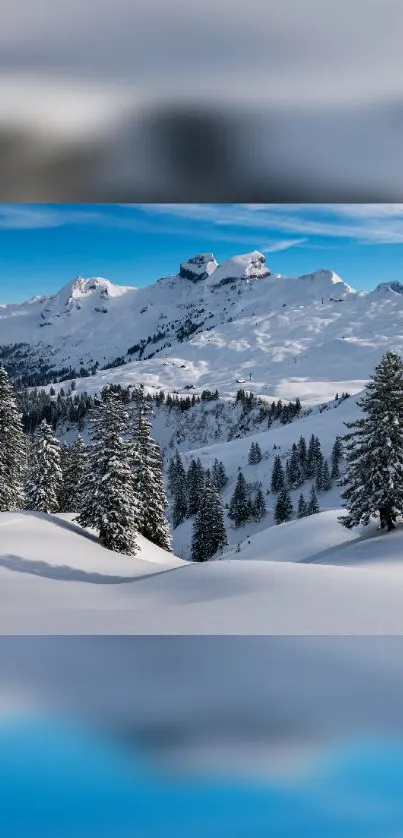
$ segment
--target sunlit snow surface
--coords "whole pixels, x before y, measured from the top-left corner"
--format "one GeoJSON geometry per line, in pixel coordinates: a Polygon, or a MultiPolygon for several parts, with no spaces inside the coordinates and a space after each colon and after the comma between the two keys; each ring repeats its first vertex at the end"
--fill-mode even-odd
{"type": "Polygon", "coordinates": [[[0,726],[0,831],[8,838],[128,838],[132,836],[148,838],[224,838],[265,838],[269,835],[293,838],[302,835],[348,838],[398,836],[403,830],[403,802],[401,792],[403,777],[403,747],[401,743],[360,741],[318,751],[316,763],[301,774],[287,780],[255,780],[198,774],[182,775],[162,770],[141,753],[127,752],[64,720],[30,716],[2,718],[0,726]]]}

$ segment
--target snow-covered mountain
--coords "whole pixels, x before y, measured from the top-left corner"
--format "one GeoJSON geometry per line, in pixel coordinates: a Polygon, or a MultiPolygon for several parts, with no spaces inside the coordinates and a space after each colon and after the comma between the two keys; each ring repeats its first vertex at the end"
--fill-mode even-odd
{"type": "Polygon", "coordinates": [[[403,350],[403,284],[399,282],[381,283],[371,292],[357,292],[332,271],[323,269],[298,277],[287,277],[271,273],[261,252],[253,251],[218,264],[212,253],[202,253],[182,262],[176,275],[163,277],[146,287],[119,286],[102,277],[74,279],[53,296],[37,296],[27,302],[0,306],[0,354],[16,377],[26,372],[45,373],[47,380],[79,376],[80,372],[99,373],[95,382],[84,381],[86,389],[96,388],[106,377],[126,383],[144,382],[150,388],[172,390],[218,388],[221,395],[233,397],[240,383],[246,383],[257,394],[293,399],[298,395],[305,404],[322,402],[339,391],[359,392],[385,349],[403,350]]]}

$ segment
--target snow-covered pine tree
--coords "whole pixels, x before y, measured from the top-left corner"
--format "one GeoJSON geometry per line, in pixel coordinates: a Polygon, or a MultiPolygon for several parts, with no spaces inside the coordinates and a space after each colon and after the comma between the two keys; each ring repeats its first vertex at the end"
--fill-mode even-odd
{"type": "Polygon", "coordinates": [[[266,506],[263,493],[262,488],[259,487],[256,494],[252,507],[253,516],[256,521],[260,521],[266,514],[266,506]]]}
{"type": "Polygon", "coordinates": [[[212,468],[212,477],[213,481],[220,491],[224,488],[228,481],[225,469],[224,464],[215,457],[212,468]]]}
{"type": "Polygon", "coordinates": [[[300,461],[299,453],[296,445],[293,449],[289,462],[289,472],[288,476],[289,480],[289,487],[293,489],[297,488],[302,485],[304,481],[304,477],[300,461]]]}
{"type": "Polygon", "coordinates": [[[139,514],[139,509],[133,472],[133,463],[135,455],[133,442],[127,440],[129,428],[129,416],[119,394],[107,385],[103,389],[90,414],[90,436],[92,443],[88,448],[78,500],[78,513],[77,521],[84,527],[91,527],[98,531],[101,543],[110,550],[131,555],[135,554],[137,547],[136,537],[139,514]]]}
{"type": "Polygon", "coordinates": [[[321,476],[322,478],[322,491],[329,491],[332,486],[332,482],[329,467],[327,460],[323,460],[323,464],[321,476]]]}
{"type": "Polygon", "coordinates": [[[261,448],[257,442],[252,442],[249,452],[248,459],[248,463],[252,465],[257,464],[261,461],[262,455],[261,448]]]}
{"type": "Polygon", "coordinates": [[[79,495],[83,483],[85,464],[86,449],[82,437],[79,435],[71,445],[62,445],[61,450],[61,460],[62,482],[59,500],[59,510],[63,512],[77,512],[79,503],[79,495]]]}
{"type": "Polygon", "coordinates": [[[241,470],[238,475],[236,486],[230,502],[228,517],[233,520],[236,528],[240,527],[248,521],[251,515],[251,510],[249,501],[246,481],[241,470]]]}
{"type": "Polygon", "coordinates": [[[320,510],[316,493],[314,484],[312,485],[310,493],[309,500],[307,508],[307,513],[310,517],[310,515],[317,514],[320,510]]]}
{"type": "Polygon", "coordinates": [[[182,461],[178,453],[177,454],[176,462],[174,460],[174,478],[171,482],[172,490],[172,519],[173,527],[175,528],[183,522],[187,516],[188,510],[188,500],[186,474],[182,461]]]}
{"type": "Polygon", "coordinates": [[[256,443],[252,442],[249,450],[248,459],[248,465],[252,465],[256,463],[255,454],[255,444],[256,443]]]}
{"type": "Polygon", "coordinates": [[[305,473],[306,462],[307,458],[307,447],[305,438],[301,435],[297,446],[298,450],[300,463],[303,474],[305,473]]]}
{"type": "Polygon", "coordinates": [[[308,515],[308,511],[307,504],[304,497],[303,493],[301,493],[299,498],[298,505],[297,517],[300,519],[307,516],[308,515]]]}
{"type": "Polygon", "coordinates": [[[274,462],[271,480],[271,492],[274,493],[280,492],[285,486],[285,479],[284,472],[280,455],[276,455],[274,462]]]}
{"type": "Polygon", "coordinates": [[[134,414],[132,426],[133,438],[136,452],[134,462],[136,493],[139,508],[138,525],[139,532],[150,541],[168,552],[172,551],[172,541],[168,523],[165,513],[167,502],[163,479],[163,465],[161,453],[158,445],[151,436],[152,427],[148,417],[152,412],[152,407],[144,394],[144,390],[141,386],[134,394],[134,414]]]}
{"type": "Polygon", "coordinates": [[[277,500],[274,515],[275,520],[276,524],[280,524],[288,521],[292,519],[293,513],[293,508],[291,498],[289,493],[287,489],[280,490],[277,500]]]}
{"type": "Polygon", "coordinates": [[[189,465],[187,476],[188,506],[188,515],[192,516],[198,513],[204,488],[205,477],[200,458],[196,460],[192,459],[189,465]]]}
{"type": "Polygon", "coordinates": [[[10,511],[21,509],[24,504],[24,486],[27,463],[27,446],[20,415],[16,402],[16,398],[7,373],[4,367],[0,367],[0,511],[10,511]]]}
{"type": "Polygon", "coordinates": [[[316,462],[315,471],[316,476],[315,481],[315,488],[317,492],[322,492],[324,487],[323,486],[323,475],[324,463],[320,461],[316,462]]]}
{"type": "Polygon", "coordinates": [[[341,439],[337,436],[332,449],[331,456],[331,480],[338,480],[340,476],[340,463],[342,459],[343,455],[343,451],[341,439]]]}
{"type": "Polygon", "coordinates": [[[54,435],[52,428],[44,418],[37,429],[33,438],[29,456],[26,490],[26,500],[25,504],[27,509],[49,513],[57,512],[59,508],[59,498],[62,481],[62,475],[60,463],[61,445],[54,435]]]}
{"type": "Polygon", "coordinates": [[[168,490],[172,498],[175,497],[176,492],[180,484],[186,483],[186,472],[182,460],[178,451],[176,451],[175,457],[170,459],[168,470],[168,490]]]}
{"type": "Polygon", "coordinates": [[[341,496],[348,514],[340,518],[340,523],[349,528],[362,524],[367,525],[374,516],[379,515],[382,528],[393,529],[397,516],[403,512],[403,360],[396,352],[389,351],[382,357],[365,389],[364,395],[357,403],[365,416],[352,423],[344,423],[351,431],[342,438],[347,466],[346,474],[339,483],[343,490],[341,496]]]}
{"type": "Polygon", "coordinates": [[[217,487],[211,482],[206,482],[203,491],[199,510],[194,521],[192,536],[192,551],[191,555],[193,561],[206,561],[210,559],[228,543],[225,529],[223,509],[221,501],[217,487]]]}

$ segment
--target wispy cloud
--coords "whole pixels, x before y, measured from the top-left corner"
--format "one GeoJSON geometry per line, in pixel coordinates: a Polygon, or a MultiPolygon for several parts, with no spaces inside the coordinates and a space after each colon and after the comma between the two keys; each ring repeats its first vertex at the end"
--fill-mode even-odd
{"type": "Polygon", "coordinates": [[[390,204],[328,205],[324,204],[310,205],[236,204],[232,205],[182,204],[149,204],[139,206],[143,213],[164,216],[178,217],[212,225],[219,228],[254,228],[257,238],[265,231],[285,233],[305,237],[348,239],[363,244],[380,244],[403,243],[403,204],[390,204]]]}

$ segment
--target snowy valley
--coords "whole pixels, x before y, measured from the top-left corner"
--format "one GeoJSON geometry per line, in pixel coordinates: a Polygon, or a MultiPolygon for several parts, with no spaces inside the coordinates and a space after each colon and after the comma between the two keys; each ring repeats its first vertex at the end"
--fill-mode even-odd
{"type": "Polygon", "coordinates": [[[40,512],[34,504],[24,512],[2,512],[0,523],[3,538],[0,559],[1,592],[0,631],[52,633],[254,633],[307,634],[402,633],[401,586],[403,591],[402,530],[386,535],[377,531],[378,521],[348,531],[340,525],[341,505],[339,478],[346,468],[342,457],[334,467],[334,444],[361,415],[358,401],[374,368],[386,351],[403,351],[403,285],[382,283],[372,292],[356,292],[329,269],[290,279],[270,272],[261,253],[253,252],[218,265],[212,254],[201,254],[181,264],[177,276],[160,278],[154,285],[138,288],[117,286],[102,278],[74,280],[53,297],[36,297],[25,304],[0,306],[0,357],[16,389],[25,430],[30,435],[46,420],[65,450],[81,435],[85,446],[91,441],[89,422],[95,401],[106,384],[115,390],[131,416],[134,395],[143,385],[154,439],[161,450],[168,503],[166,514],[173,537],[173,552],[166,552],[140,535],[135,556],[118,555],[99,543],[93,531],[79,527],[72,511],[40,512]],[[188,475],[209,481],[219,466],[224,476],[219,490],[226,540],[210,561],[194,561],[192,543],[198,507],[181,513],[173,486],[175,459],[187,480],[185,507],[197,493],[188,475]],[[290,506],[282,518],[279,511],[280,486],[273,487],[273,471],[280,464],[290,506]],[[238,519],[233,515],[233,497],[240,480],[244,480],[246,513],[238,519]],[[305,470],[300,462],[301,448],[316,447],[315,463],[305,470]],[[312,491],[316,499],[309,513],[300,504],[312,501],[312,491]]]}

